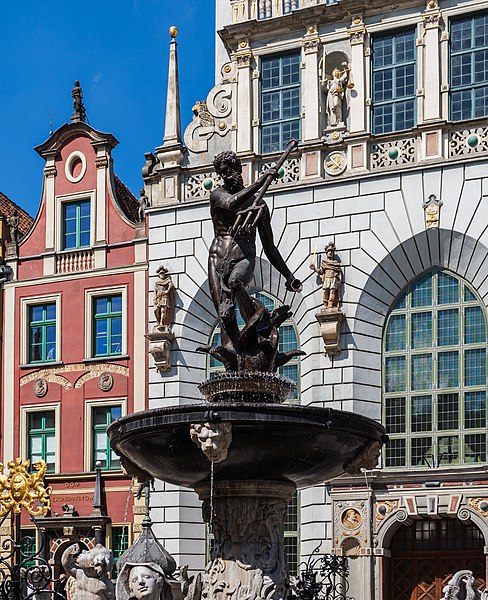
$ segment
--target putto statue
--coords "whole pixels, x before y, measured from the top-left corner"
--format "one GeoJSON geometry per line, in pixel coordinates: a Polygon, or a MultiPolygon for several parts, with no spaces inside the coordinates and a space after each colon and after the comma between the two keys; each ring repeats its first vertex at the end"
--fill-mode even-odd
{"type": "Polygon", "coordinates": [[[343,117],[343,102],[346,86],[353,87],[353,85],[350,81],[350,65],[347,65],[343,71],[336,67],[332,70],[332,79],[325,77],[321,83],[322,89],[327,95],[326,107],[327,119],[327,127],[339,127],[344,126],[343,117]]]}
{"type": "Polygon", "coordinates": [[[336,248],[334,242],[329,242],[325,248],[326,259],[325,257],[317,268],[314,257],[309,267],[318,274],[322,278],[323,300],[324,308],[338,308],[340,297],[340,288],[343,277],[340,262],[334,259],[336,248]]]}
{"type": "Polygon", "coordinates": [[[99,543],[92,550],[81,550],[79,544],[75,543],[68,547],[64,552],[61,559],[62,564],[69,577],[66,585],[68,600],[115,600],[115,590],[109,575],[114,563],[112,552],[99,543]]]}
{"type": "Polygon", "coordinates": [[[258,233],[266,256],[275,269],[285,278],[285,286],[289,291],[300,292],[303,286],[287,266],[274,242],[269,209],[264,201],[264,194],[271,183],[278,175],[280,167],[298,143],[293,139],[276,165],[267,169],[251,186],[244,187],[241,162],[234,152],[224,151],[214,158],[215,171],[222,177],[224,184],[214,189],[210,196],[210,207],[214,233],[214,238],[209,251],[208,271],[210,291],[221,325],[222,344],[219,348],[200,347],[199,350],[208,352],[223,362],[227,370],[274,371],[297,353],[286,355],[278,353],[278,341],[277,328],[289,315],[289,306],[270,312],[257,300],[251,297],[246,289],[253,277],[256,258],[256,232],[258,233]],[[242,332],[237,325],[236,307],[238,307],[245,322],[242,332]]]}

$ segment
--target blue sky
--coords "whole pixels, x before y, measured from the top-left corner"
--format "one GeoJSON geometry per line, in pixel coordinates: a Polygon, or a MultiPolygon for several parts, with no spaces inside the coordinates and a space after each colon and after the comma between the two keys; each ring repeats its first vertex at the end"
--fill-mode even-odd
{"type": "Polygon", "coordinates": [[[191,108],[196,100],[203,100],[213,85],[214,71],[214,0],[85,0],[79,3],[68,0],[26,0],[22,2],[1,2],[0,19],[0,190],[35,217],[41,198],[43,159],[32,149],[48,139],[50,115],[55,129],[68,121],[72,111],[71,91],[75,78],[81,81],[89,123],[96,129],[114,134],[120,143],[113,152],[115,172],[136,196],[142,186],[141,169],[144,162],[144,152],[151,151],[162,142],[168,65],[169,26],[178,26],[178,52],[183,128],[192,118],[191,108]]]}

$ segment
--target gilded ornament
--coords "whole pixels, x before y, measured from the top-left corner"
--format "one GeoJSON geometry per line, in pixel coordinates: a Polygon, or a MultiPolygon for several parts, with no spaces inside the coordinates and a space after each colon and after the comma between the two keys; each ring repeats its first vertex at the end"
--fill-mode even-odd
{"type": "Polygon", "coordinates": [[[468,500],[468,505],[477,511],[482,513],[484,516],[488,515],[488,499],[486,498],[472,498],[468,500]]]}
{"type": "Polygon", "coordinates": [[[361,525],[362,519],[361,515],[356,509],[350,508],[345,511],[341,516],[341,520],[342,524],[345,529],[352,530],[357,529],[361,525]]]}
{"type": "Polygon", "coordinates": [[[439,227],[440,215],[440,210],[443,203],[434,195],[436,194],[431,194],[426,202],[423,203],[423,206],[425,214],[426,228],[429,229],[439,227]]]}
{"type": "Polygon", "coordinates": [[[359,25],[361,22],[361,18],[357,17],[353,20],[353,22],[355,25],[359,25]]]}
{"type": "Polygon", "coordinates": [[[0,462],[0,518],[12,510],[15,513],[21,513],[22,508],[27,509],[28,513],[33,516],[45,516],[50,508],[50,495],[52,491],[51,486],[45,487],[43,480],[47,470],[47,464],[42,460],[36,461],[33,465],[36,473],[30,473],[26,470],[30,467],[30,460],[22,461],[22,458],[16,458],[15,461],[9,461],[7,467],[10,471],[8,475],[3,474],[4,465],[0,462]]]}
{"type": "Polygon", "coordinates": [[[178,33],[178,28],[175,26],[171,26],[169,29],[169,33],[170,35],[173,39],[177,37],[178,33]]]}
{"type": "Polygon", "coordinates": [[[316,32],[316,31],[315,27],[311,26],[308,29],[308,33],[312,34],[316,32]]]}
{"type": "Polygon", "coordinates": [[[340,151],[334,151],[329,153],[325,161],[325,170],[327,174],[331,176],[335,176],[340,174],[346,169],[347,163],[346,156],[344,152],[340,151]]]}
{"type": "Polygon", "coordinates": [[[242,41],[239,43],[239,47],[242,48],[246,48],[248,46],[248,42],[246,41],[242,41]]]}

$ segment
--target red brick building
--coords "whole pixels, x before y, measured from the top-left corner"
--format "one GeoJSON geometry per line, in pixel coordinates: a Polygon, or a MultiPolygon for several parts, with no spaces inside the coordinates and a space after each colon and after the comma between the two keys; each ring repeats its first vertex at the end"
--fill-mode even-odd
{"type": "Polygon", "coordinates": [[[106,433],[107,426],[118,416],[145,408],[146,386],[146,360],[145,331],[147,296],[145,223],[138,223],[138,201],[114,174],[111,153],[118,142],[113,135],[99,132],[85,122],[84,113],[76,108],[70,122],[62,126],[36,149],[45,162],[43,187],[39,211],[29,231],[16,243],[7,244],[6,265],[11,268],[11,280],[4,285],[4,350],[2,363],[2,463],[19,456],[35,461],[41,458],[48,464],[48,482],[53,488],[51,516],[43,522],[50,539],[51,558],[56,562],[65,546],[76,540],[91,546],[96,539],[119,547],[131,537],[133,517],[130,481],[123,473],[117,456],[111,452],[106,433]],[[97,461],[102,468],[102,511],[93,497],[97,461]]]}

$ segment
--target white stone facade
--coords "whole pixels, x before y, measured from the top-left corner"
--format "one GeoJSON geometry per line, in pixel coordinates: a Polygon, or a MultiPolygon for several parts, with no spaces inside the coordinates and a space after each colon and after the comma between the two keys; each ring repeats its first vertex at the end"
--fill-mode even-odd
{"type": "MultiPolygon", "coordinates": [[[[483,2],[448,2],[440,6],[433,0],[426,6],[406,1],[392,13],[390,6],[359,10],[354,1],[331,5],[319,2],[300,3],[296,10],[264,19],[257,12],[264,3],[232,0],[232,23],[219,20],[220,34],[217,57],[217,83],[207,103],[215,122],[197,138],[206,142],[195,151],[190,148],[177,166],[164,167],[164,147],[158,149],[159,162],[145,178],[147,194],[152,198],[149,220],[150,290],[154,283],[156,269],[161,263],[168,267],[176,288],[175,340],[172,353],[172,369],[162,376],[152,369],[149,382],[150,408],[199,400],[196,385],[206,377],[207,357],[194,351],[198,345],[207,344],[217,320],[208,289],[206,261],[213,234],[209,212],[208,193],[217,183],[210,161],[220,149],[234,149],[241,157],[245,182],[253,181],[263,167],[279,155],[259,155],[259,60],[263,56],[293,49],[301,50],[302,138],[299,153],[285,163],[285,176],[273,185],[266,197],[272,216],[275,242],[291,270],[304,282],[300,295],[285,291],[283,279],[272,269],[260,249],[253,284],[291,306],[302,350],[307,354],[301,359],[300,402],[361,413],[376,420],[382,420],[382,350],[384,327],[390,309],[407,284],[435,266],[456,273],[475,289],[486,307],[488,296],[488,132],[485,119],[462,123],[448,123],[448,46],[450,17],[482,9],[483,2]],[[374,137],[369,132],[371,95],[370,38],[375,34],[408,26],[416,27],[417,66],[417,126],[412,130],[374,137]],[[330,240],[334,241],[345,273],[340,302],[346,318],[337,356],[327,357],[315,315],[323,305],[320,281],[309,265],[315,249],[319,255],[330,240]],[[319,86],[319,61],[323,53],[343,52],[350,61],[356,90],[346,96],[346,131],[327,129],[324,117],[324,98],[319,86]],[[435,225],[429,228],[424,205],[433,196],[442,202],[435,225]],[[341,152],[345,162],[340,174],[327,174],[331,151],[341,152]],[[475,134],[478,142],[471,147],[467,139],[475,134]],[[172,196],[166,192],[169,180],[172,196]]],[[[484,465],[446,469],[434,477],[440,481],[429,494],[435,499],[435,511],[426,500],[425,480],[433,477],[432,472],[373,471],[366,483],[363,478],[342,480],[327,492],[325,486],[301,491],[300,541],[301,557],[306,558],[321,541],[321,552],[332,551],[358,556],[351,566],[354,582],[351,594],[356,600],[386,598],[383,588],[391,537],[400,524],[429,515],[435,518],[448,515],[477,523],[488,545],[487,514],[472,508],[472,498],[488,496],[484,465]],[[364,523],[354,535],[357,550],[347,551],[338,519],[346,506],[356,507],[364,523]],[[380,482],[384,489],[373,498],[367,483],[380,482]],[[479,481],[475,491],[466,492],[463,482],[479,481]],[[406,488],[415,499],[415,510],[405,501],[406,488]],[[376,511],[383,502],[388,506],[386,516],[376,511]]],[[[195,494],[168,486],[157,497],[157,532],[178,562],[199,570],[204,567],[205,535],[195,494]]],[[[229,0],[217,0],[217,14],[229,16],[229,0]]],[[[193,119],[192,134],[201,126],[193,119]]]]}

